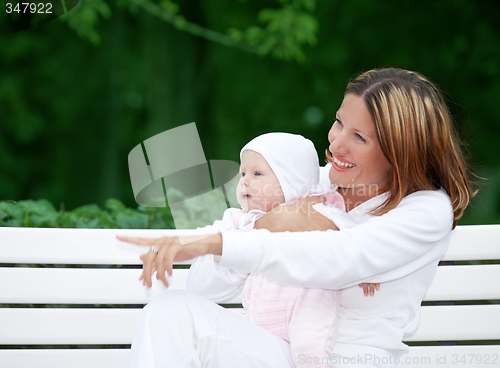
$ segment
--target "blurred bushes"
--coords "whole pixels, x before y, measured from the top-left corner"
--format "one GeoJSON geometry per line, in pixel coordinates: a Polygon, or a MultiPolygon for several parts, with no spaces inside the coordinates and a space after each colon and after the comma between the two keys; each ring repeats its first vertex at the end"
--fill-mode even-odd
{"type": "MultiPolygon", "coordinates": [[[[70,211],[66,211],[63,207],[57,211],[51,202],[45,199],[36,200],[8,201],[0,201],[0,227],[31,227],[54,228],[82,228],[105,229],[192,229],[209,225],[222,218],[222,214],[228,205],[222,192],[218,190],[213,190],[193,198],[186,197],[180,190],[170,188],[167,197],[176,203],[173,209],[169,207],[149,207],[139,206],[135,209],[126,207],[122,202],[116,199],[109,199],[105,201],[105,208],[101,209],[97,204],[92,204],[81,206],[70,211]]],[[[228,190],[228,195],[235,199],[237,189],[232,185],[228,190]]]]}
{"type": "Polygon", "coordinates": [[[105,229],[172,229],[174,225],[170,208],[148,208],[140,206],[136,209],[128,208],[120,201],[116,199],[107,199],[104,210],[95,204],[85,205],[66,212],[64,209],[56,210],[52,203],[45,199],[35,200],[25,200],[16,202],[12,201],[0,201],[0,226],[7,227],[31,227],[54,228],[82,228],[105,229]]]}

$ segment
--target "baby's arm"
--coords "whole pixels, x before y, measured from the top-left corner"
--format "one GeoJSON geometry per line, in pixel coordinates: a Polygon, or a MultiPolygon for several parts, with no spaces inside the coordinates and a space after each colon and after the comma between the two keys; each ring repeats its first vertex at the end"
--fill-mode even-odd
{"type": "MultiPolygon", "coordinates": [[[[234,271],[224,267],[220,267],[215,260],[213,254],[195,258],[188,273],[187,282],[187,290],[194,292],[207,298],[215,302],[227,302],[239,294],[243,288],[246,279],[249,274],[234,271]]],[[[222,221],[216,221],[213,225],[197,229],[198,233],[212,234],[224,230],[235,229],[234,215],[239,211],[235,209],[229,209],[224,212],[222,221]]]]}
{"type": "Polygon", "coordinates": [[[380,286],[380,283],[362,283],[357,286],[364,288],[363,289],[364,295],[367,296],[370,294],[370,295],[374,295],[374,291],[377,290],[379,290],[380,286]]]}
{"type": "Polygon", "coordinates": [[[187,290],[194,292],[207,298],[215,302],[227,302],[238,295],[242,290],[248,274],[235,271],[219,266],[214,260],[214,255],[208,255],[201,257],[197,257],[190,268],[187,279],[187,290]]]}

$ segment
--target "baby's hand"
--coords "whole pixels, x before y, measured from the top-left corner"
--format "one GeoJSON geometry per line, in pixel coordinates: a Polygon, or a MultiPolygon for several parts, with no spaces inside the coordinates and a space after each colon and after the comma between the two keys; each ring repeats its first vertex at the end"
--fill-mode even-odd
{"type": "Polygon", "coordinates": [[[380,283],[362,283],[357,286],[364,288],[363,289],[364,295],[367,296],[369,295],[367,294],[374,295],[374,290],[379,290],[380,286],[380,283]]]}

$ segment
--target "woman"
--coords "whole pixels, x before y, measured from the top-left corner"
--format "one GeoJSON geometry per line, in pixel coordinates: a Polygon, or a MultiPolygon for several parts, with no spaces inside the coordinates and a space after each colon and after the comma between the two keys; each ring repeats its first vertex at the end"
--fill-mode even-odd
{"type": "MultiPolygon", "coordinates": [[[[452,125],[450,114],[439,91],[422,74],[396,69],[381,69],[362,73],[348,84],[343,101],[328,135],[330,144],[327,151],[329,163],[322,171],[322,180],[336,184],[346,203],[347,211],[360,225],[341,231],[332,231],[334,225],[311,208],[318,198],[301,200],[295,205],[275,209],[256,223],[260,229],[245,233],[225,232],[200,239],[194,237],[150,239],[120,238],[129,242],[152,247],[152,251],[141,257],[144,263],[143,274],[146,284],[150,286],[153,267],[157,269],[157,278],[168,284],[164,272],[172,273],[172,262],[213,253],[216,266],[238,271],[258,273],[279,284],[340,290],[340,307],[339,338],[330,362],[340,367],[393,367],[397,356],[407,351],[402,339],[418,326],[420,303],[434,275],[436,267],[449,241],[450,234],[473,195],[464,161],[452,125]],[[383,283],[378,293],[369,299],[362,296],[356,285],[364,282],[383,283]]],[[[284,341],[201,297],[190,292],[166,292],[146,306],[138,321],[132,347],[130,366],[199,367],[292,367],[289,348],[284,341]]],[[[315,366],[321,357],[304,357],[304,366],[315,366]]]]}

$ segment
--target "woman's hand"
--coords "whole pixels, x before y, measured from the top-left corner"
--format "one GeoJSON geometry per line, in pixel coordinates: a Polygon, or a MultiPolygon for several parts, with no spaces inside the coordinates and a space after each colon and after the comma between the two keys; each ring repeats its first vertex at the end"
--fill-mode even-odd
{"type": "Polygon", "coordinates": [[[277,206],[261,218],[255,222],[255,229],[266,229],[272,232],[282,232],[286,231],[295,232],[312,231],[319,230],[324,231],[330,229],[339,230],[332,221],[314,209],[313,204],[322,203],[327,200],[323,197],[310,197],[301,199],[296,202],[286,206],[277,206]]]}
{"type": "Polygon", "coordinates": [[[222,238],[220,234],[213,235],[200,235],[177,237],[164,237],[157,239],[133,237],[127,237],[117,236],[118,240],[127,242],[151,248],[149,252],[141,255],[140,258],[143,263],[143,271],[138,280],[143,280],[144,285],[149,288],[152,286],[151,277],[156,270],[156,278],[162,281],[167,288],[169,285],[165,275],[165,270],[171,277],[173,270],[173,263],[185,261],[202,255],[211,254],[222,255],[222,238]],[[153,246],[159,253],[154,253],[153,246]]]}

